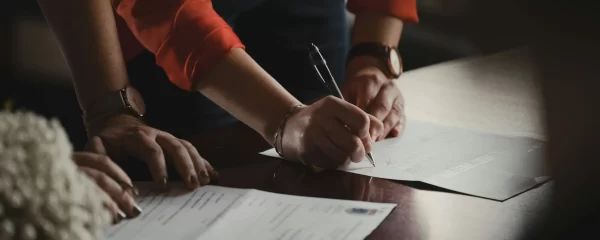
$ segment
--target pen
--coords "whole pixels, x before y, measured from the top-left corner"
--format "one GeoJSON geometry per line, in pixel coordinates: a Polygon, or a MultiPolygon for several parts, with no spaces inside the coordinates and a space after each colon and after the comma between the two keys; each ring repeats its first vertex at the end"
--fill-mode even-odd
{"type": "MultiPolygon", "coordinates": [[[[321,54],[319,50],[315,44],[311,43],[309,50],[309,57],[314,67],[322,82],[332,95],[341,99],[344,99],[341,92],[338,87],[327,65],[325,60],[321,54]]],[[[375,167],[374,160],[371,153],[367,153],[367,157],[371,164],[375,167]]]]}

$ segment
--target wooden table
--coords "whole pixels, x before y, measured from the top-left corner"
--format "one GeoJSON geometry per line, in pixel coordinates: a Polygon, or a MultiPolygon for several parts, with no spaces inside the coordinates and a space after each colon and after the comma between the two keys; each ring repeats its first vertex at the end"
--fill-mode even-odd
{"type": "MultiPolygon", "coordinates": [[[[336,171],[331,171],[315,174],[300,166],[255,154],[269,147],[261,137],[243,125],[239,124],[231,127],[188,138],[198,149],[201,154],[220,170],[219,185],[243,188],[253,188],[286,194],[330,198],[395,203],[399,205],[372,234],[369,239],[479,239],[517,239],[522,230],[531,225],[530,220],[540,215],[549,198],[552,182],[503,202],[493,201],[444,191],[422,184],[385,180],[336,171]]],[[[538,87],[529,68],[529,62],[523,49],[488,57],[461,60],[408,72],[400,78],[399,84],[406,97],[408,118],[498,132],[544,138],[541,123],[538,87]]]]}

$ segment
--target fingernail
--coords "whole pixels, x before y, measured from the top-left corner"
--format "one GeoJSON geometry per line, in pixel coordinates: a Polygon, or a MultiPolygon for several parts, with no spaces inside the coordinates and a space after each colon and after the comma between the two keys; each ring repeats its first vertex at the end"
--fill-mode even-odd
{"type": "Polygon", "coordinates": [[[161,182],[160,185],[161,183],[161,187],[163,190],[167,190],[168,188],[168,179],[167,177],[163,177],[161,182]]]}
{"type": "Polygon", "coordinates": [[[205,185],[209,184],[210,182],[210,178],[207,172],[208,171],[203,171],[201,172],[202,180],[202,184],[205,185]]]}
{"type": "Polygon", "coordinates": [[[128,192],[132,197],[135,197],[139,195],[139,189],[137,187],[133,186],[132,187],[124,188],[124,191],[128,192]]]}
{"type": "Polygon", "coordinates": [[[194,175],[190,175],[189,179],[189,183],[190,182],[192,186],[190,187],[195,188],[199,187],[199,183],[198,178],[194,175]]]}
{"type": "Polygon", "coordinates": [[[134,186],[134,187],[129,190],[131,190],[130,192],[135,196],[133,197],[138,196],[139,196],[139,190],[138,188],[134,186]]]}
{"type": "Polygon", "coordinates": [[[116,221],[117,223],[122,221],[122,220],[126,219],[127,215],[126,217],[126,214],[119,210],[117,213],[117,217],[116,221]]]}
{"type": "Polygon", "coordinates": [[[139,216],[142,212],[141,206],[140,208],[137,204],[134,204],[132,211],[133,215],[133,217],[135,217],[139,216]]]}

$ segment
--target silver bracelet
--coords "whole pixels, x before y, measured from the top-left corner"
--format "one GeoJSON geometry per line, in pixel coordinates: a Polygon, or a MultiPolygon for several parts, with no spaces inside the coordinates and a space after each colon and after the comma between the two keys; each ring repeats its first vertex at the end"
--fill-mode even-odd
{"type": "Polygon", "coordinates": [[[273,145],[277,153],[283,158],[285,158],[285,157],[283,153],[283,135],[288,119],[295,113],[296,113],[299,108],[306,106],[303,104],[299,104],[292,106],[288,112],[281,121],[277,130],[275,133],[275,136],[273,145]],[[279,145],[278,147],[278,143],[279,141],[279,145]]]}

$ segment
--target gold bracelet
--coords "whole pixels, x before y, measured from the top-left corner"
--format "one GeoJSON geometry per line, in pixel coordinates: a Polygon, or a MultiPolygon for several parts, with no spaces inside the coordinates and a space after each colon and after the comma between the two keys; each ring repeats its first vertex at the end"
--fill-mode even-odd
{"type": "Polygon", "coordinates": [[[288,112],[284,117],[280,123],[278,128],[275,134],[274,142],[273,145],[277,153],[283,158],[285,158],[284,154],[283,153],[283,135],[287,121],[296,111],[298,108],[306,106],[303,104],[299,104],[292,106],[288,112]],[[279,143],[279,148],[278,145],[278,141],[279,143]]]}

